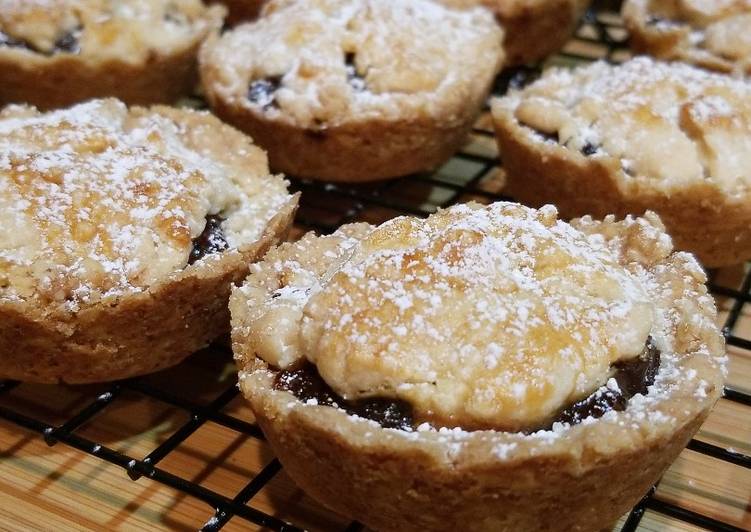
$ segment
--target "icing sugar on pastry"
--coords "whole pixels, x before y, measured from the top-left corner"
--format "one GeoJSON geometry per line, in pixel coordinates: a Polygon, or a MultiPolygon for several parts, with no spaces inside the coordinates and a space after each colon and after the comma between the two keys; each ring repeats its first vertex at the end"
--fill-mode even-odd
{"type": "Polygon", "coordinates": [[[204,34],[213,23],[207,15],[207,9],[200,0],[123,0],[114,2],[106,0],[0,0],[0,35],[11,48],[23,48],[47,55],[61,52],[76,53],[93,60],[117,59],[137,63],[144,61],[152,54],[188,47],[198,35],[204,34]]]}
{"type": "MultiPolygon", "coordinates": [[[[212,158],[208,144],[197,150],[191,135],[200,135],[202,114],[164,109],[128,109],[117,100],[97,100],[68,109],[42,115],[31,107],[9,106],[0,116],[0,222],[4,229],[0,237],[0,299],[35,297],[52,302],[91,302],[108,295],[142,289],[186,266],[193,241],[205,227],[207,215],[220,213],[228,220],[222,225],[229,245],[235,247],[258,238],[273,212],[288,199],[283,180],[261,179],[259,167],[249,166],[244,176],[229,157],[221,163],[212,158]],[[198,123],[189,132],[184,123],[192,118],[198,123]],[[182,124],[172,116],[180,113],[185,118],[182,124]]],[[[259,165],[265,166],[265,157],[246,140],[245,152],[257,150],[259,165]]]]}
{"type": "Polygon", "coordinates": [[[551,70],[540,80],[525,89],[495,102],[496,113],[510,109],[519,122],[530,127],[529,134],[551,134],[560,144],[594,157],[605,154],[620,158],[623,166],[624,187],[636,187],[638,181],[644,180],[648,186],[666,190],[708,180],[729,193],[748,191],[751,153],[751,87],[748,83],[686,65],[660,63],[641,56],[616,67],[601,62],[573,71],[566,69],[551,70]]]}
{"type": "Polygon", "coordinates": [[[628,0],[623,7],[624,22],[633,36],[632,43],[639,52],[646,52],[665,59],[687,61],[711,69],[743,75],[751,72],[751,0],[628,0]]]}
{"type": "Polygon", "coordinates": [[[260,111],[271,117],[282,117],[290,123],[307,127],[378,118],[403,120],[446,113],[447,108],[457,116],[479,81],[495,72],[502,58],[500,44],[502,33],[489,12],[481,9],[455,11],[424,0],[409,2],[401,0],[314,0],[303,2],[276,0],[266,5],[263,16],[251,25],[239,26],[203,48],[201,61],[211,73],[216,92],[226,101],[260,111]]]}
{"type": "Polygon", "coordinates": [[[408,400],[420,417],[434,420],[443,426],[488,427],[517,430],[541,425],[564,406],[591,393],[609,379],[612,363],[641,355],[652,326],[653,309],[640,278],[625,268],[600,237],[589,236],[558,220],[552,206],[537,211],[519,205],[498,203],[488,207],[467,204],[439,212],[425,220],[398,218],[366,233],[364,228],[357,229],[358,238],[336,234],[329,238],[331,248],[318,273],[304,272],[291,261],[273,263],[279,281],[293,278],[293,285],[269,297],[252,275],[244,290],[256,312],[255,332],[264,323],[285,323],[282,343],[257,337],[256,353],[269,362],[288,367],[304,356],[316,365],[323,379],[346,400],[374,396],[408,400]],[[286,309],[269,319],[268,307],[286,297],[286,309]]]}

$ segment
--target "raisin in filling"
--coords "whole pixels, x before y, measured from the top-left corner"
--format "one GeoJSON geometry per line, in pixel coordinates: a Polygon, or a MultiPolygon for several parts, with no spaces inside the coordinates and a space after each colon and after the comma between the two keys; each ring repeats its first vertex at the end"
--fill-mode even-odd
{"type": "Polygon", "coordinates": [[[75,54],[80,53],[80,45],[79,38],[81,33],[81,29],[80,27],[62,35],[55,41],[52,53],[57,53],[61,52],[75,54]]]}
{"type": "MultiPolygon", "coordinates": [[[[376,422],[385,428],[393,428],[405,430],[414,429],[421,423],[414,416],[412,406],[406,401],[384,398],[372,398],[350,401],[343,399],[323,380],[313,364],[305,362],[300,368],[281,371],[273,384],[275,389],[288,391],[304,402],[314,401],[318,405],[338,407],[351,414],[376,422]]],[[[646,394],[649,386],[653,384],[660,365],[660,353],[650,337],[646,343],[644,351],[639,357],[615,364],[613,377],[618,385],[617,389],[605,387],[599,389],[586,398],[576,402],[558,413],[549,425],[539,428],[547,431],[557,422],[575,425],[587,418],[599,418],[609,411],[622,411],[626,409],[629,400],[636,394],[646,394]]]]}
{"type": "Polygon", "coordinates": [[[355,63],[355,54],[351,52],[345,53],[345,67],[348,83],[355,91],[360,92],[366,90],[366,83],[364,78],[357,71],[355,63]]]}
{"type": "Polygon", "coordinates": [[[0,32],[0,46],[15,48],[24,48],[30,50],[32,50],[28,43],[22,40],[17,39],[3,32],[0,32]]]}
{"type": "Polygon", "coordinates": [[[666,20],[662,17],[654,15],[651,15],[647,17],[646,21],[646,25],[649,26],[654,26],[663,22],[666,20]]]}
{"type": "Polygon", "coordinates": [[[225,219],[218,215],[208,215],[206,218],[206,226],[200,235],[193,240],[193,246],[188,259],[188,264],[192,264],[208,255],[221,252],[229,248],[229,244],[225,238],[221,225],[225,219]]]}
{"type": "Polygon", "coordinates": [[[80,43],[79,39],[82,29],[79,27],[61,35],[54,43],[52,49],[48,50],[38,48],[28,41],[16,38],[0,31],[0,46],[15,48],[21,48],[47,56],[51,56],[58,53],[65,53],[76,54],[80,52],[80,43]]]}
{"type": "Polygon", "coordinates": [[[275,94],[281,85],[281,76],[272,76],[266,78],[255,80],[250,83],[247,95],[247,99],[252,103],[259,106],[264,110],[278,107],[275,94]]]}
{"type": "Polygon", "coordinates": [[[594,155],[598,150],[598,146],[588,142],[580,150],[583,155],[588,156],[594,155]]]}

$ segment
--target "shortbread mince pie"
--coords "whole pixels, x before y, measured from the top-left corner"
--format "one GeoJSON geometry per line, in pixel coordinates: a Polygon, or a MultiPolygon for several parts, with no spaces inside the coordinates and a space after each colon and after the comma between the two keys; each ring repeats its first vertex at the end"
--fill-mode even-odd
{"type": "Polygon", "coordinates": [[[220,27],[225,8],[221,6],[206,7],[200,0],[0,0],[0,105],[10,103],[29,103],[43,109],[62,107],[96,97],[115,96],[130,104],[168,103],[192,91],[197,81],[196,58],[199,46],[210,32],[220,27]]]}
{"type": "Polygon", "coordinates": [[[43,114],[28,106],[11,106],[0,112],[0,218],[3,230],[0,236],[0,378],[47,382],[89,382],[115,379],[169,367],[229,330],[227,303],[231,284],[242,280],[248,274],[248,263],[262,256],[288,230],[297,198],[289,195],[283,178],[269,175],[265,154],[246,137],[209,114],[161,107],[128,109],[116,99],[90,101],[67,110],[43,114]]]}
{"type": "Polygon", "coordinates": [[[725,357],[713,300],[704,287],[705,277],[692,255],[674,252],[654,213],[641,218],[559,221],[552,205],[536,210],[516,204],[499,203],[488,206],[473,204],[452,207],[423,220],[403,216],[375,228],[366,224],[347,225],[329,237],[309,236],[271,251],[230,299],[234,349],[240,369],[240,383],[263,430],[289,475],[318,501],[377,530],[598,530],[611,525],[644,494],[696,432],[721,392],[725,357]]]}
{"type": "Polygon", "coordinates": [[[446,5],[461,8],[483,6],[491,10],[504,30],[504,48],[507,65],[518,65],[537,62],[561,49],[575,31],[582,16],[592,0],[437,0],[446,5]]]}
{"type": "Polygon", "coordinates": [[[693,251],[706,267],[727,265],[751,258],[751,84],[679,63],[661,63],[638,57],[618,67],[600,62],[577,70],[553,69],[533,84],[493,102],[492,110],[500,149],[507,175],[507,192],[516,199],[534,206],[553,202],[564,217],[639,214],[651,209],[659,214],[678,248],[693,251]]]}
{"type": "Polygon", "coordinates": [[[627,0],[623,8],[624,23],[629,31],[631,45],[638,53],[647,53],[662,59],[689,62],[705,68],[738,75],[751,75],[751,0],[627,0]]]}
{"type": "Polygon", "coordinates": [[[213,110],[222,118],[250,134],[268,152],[272,169],[301,177],[353,182],[389,178],[435,168],[452,155],[463,143],[488,94],[503,57],[501,46],[502,32],[489,12],[479,8],[465,11],[450,9],[426,0],[273,0],[266,5],[260,19],[208,40],[200,52],[200,70],[206,95],[213,110]]]}

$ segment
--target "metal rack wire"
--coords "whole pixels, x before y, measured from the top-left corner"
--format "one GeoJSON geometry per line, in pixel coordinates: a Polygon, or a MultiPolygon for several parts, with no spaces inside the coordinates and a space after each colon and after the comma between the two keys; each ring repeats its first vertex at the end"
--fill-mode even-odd
{"type": "MultiPolygon", "coordinates": [[[[201,528],[206,531],[218,531],[232,519],[242,520],[274,530],[292,531],[301,529],[253,506],[253,497],[281,471],[281,464],[274,458],[231,498],[196,482],[181,477],[160,466],[160,462],[207,422],[212,422],[237,433],[260,439],[264,437],[257,426],[222,411],[239,393],[234,384],[230,384],[210,402],[204,404],[186,395],[175,394],[155,385],[144,377],[111,384],[91,396],[88,403],[62,423],[54,425],[25,413],[22,404],[0,405],[0,422],[13,424],[38,434],[49,446],[66,445],[123,469],[133,480],[145,477],[202,501],[215,510],[213,516],[201,528]],[[78,430],[120,399],[125,392],[160,402],[187,413],[189,419],[143,458],[139,459],[82,435],[78,430]]],[[[497,158],[491,129],[485,116],[473,131],[472,142],[436,173],[408,177],[388,182],[362,186],[332,185],[293,179],[293,188],[304,192],[297,222],[300,229],[312,229],[324,233],[333,231],[342,224],[360,220],[377,223],[402,213],[425,216],[442,207],[472,199],[487,202],[505,198],[501,194],[503,177],[502,166],[497,158]]],[[[565,50],[547,62],[554,64],[580,63],[600,59],[616,62],[626,57],[625,34],[617,16],[611,11],[614,2],[600,2],[588,13],[575,38],[565,50]]],[[[645,512],[650,510],[693,525],[713,530],[738,531],[743,529],[661,499],[653,488],[631,512],[622,527],[623,531],[636,531],[645,512]]],[[[751,303],[751,271],[747,271],[739,288],[735,289],[710,282],[712,293],[733,302],[724,327],[728,345],[751,352],[751,339],[736,334],[736,325],[745,305],[751,303]]],[[[751,468],[751,457],[720,446],[695,439],[690,442],[688,449],[742,468],[751,468]]],[[[494,94],[501,94],[511,85],[517,85],[538,69],[524,68],[502,73],[495,85],[494,94]]],[[[724,396],[728,400],[751,408],[751,395],[735,388],[727,388],[724,396]]],[[[6,380],[0,383],[0,398],[24,384],[6,380]]],[[[357,523],[352,523],[344,530],[357,531],[363,528],[357,523]]],[[[228,351],[226,347],[217,346],[213,349],[228,351]]]]}

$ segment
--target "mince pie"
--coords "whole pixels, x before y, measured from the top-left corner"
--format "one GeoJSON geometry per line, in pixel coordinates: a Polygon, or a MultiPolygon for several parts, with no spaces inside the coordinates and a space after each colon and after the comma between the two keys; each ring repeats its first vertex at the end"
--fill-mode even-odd
{"type": "Polygon", "coordinates": [[[438,167],[462,145],[487,96],[503,57],[501,46],[502,32],[489,12],[479,8],[463,11],[446,8],[427,0],[273,0],[266,5],[258,21],[242,25],[206,42],[199,55],[201,78],[209,104],[219,116],[251,135],[268,153],[272,169],[300,177],[352,182],[389,178],[438,167]]]}
{"type": "Polygon", "coordinates": [[[197,80],[196,57],[199,46],[207,35],[221,26],[224,10],[221,6],[206,7],[200,0],[0,0],[0,105],[10,103],[27,103],[43,109],[63,107],[92,98],[114,96],[130,104],[169,103],[192,91],[197,80]]]}
{"type": "Polygon", "coordinates": [[[298,199],[288,193],[284,179],[269,174],[265,155],[249,138],[206,113],[162,107],[127,109],[123,103],[107,98],[44,114],[28,106],[9,106],[0,113],[0,218],[3,228],[0,238],[0,378],[45,382],[89,382],[117,379],[169,367],[229,330],[227,303],[231,285],[248,274],[248,263],[262,256],[288,229],[298,199]]]}
{"type": "Polygon", "coordinates": [[[704,273],[691,254],[674,252],[657,216],[650,212],[640,218],[560,221],[552,205],[537,210],[511,203],[457,205],[423,220],[403,216],[376,227],[365,224],[346,225],[330,236],[308,236],[270,251],[231,297],[233,347],[240,370],[240,384],[264,432],[291,477],[313,497],[333,509],[378,530],[598,530],[610,526],[650,488],[695,433],[721,393],[726,356],[712,297],[706,292],[704,273]]]}
{"type": "Polygon", "coordinates": [[[744,76],[751,76],[751,0],[627,0],[623,8],[624,22],[630,33],[630,43],[637,52],[650,54],[661,59],[689,62],[708,69],[744,76]]]}
{"type": "Polygon", "coordinates": [[[552,68],[540,80],[493,102],[492,108],[498,142],[506,172],[508,193],[517,200],[535,206],[553,202],[565,218],[589,214],[600,218],[612,212],[620,217],[652,210],[658,213],[678,248],[694,252],[706,267],[734,264],[751,258],[751,83],[679,63],[660,63],[641,56],[617,67],[601,62],[573,70],[552,68]]]}

